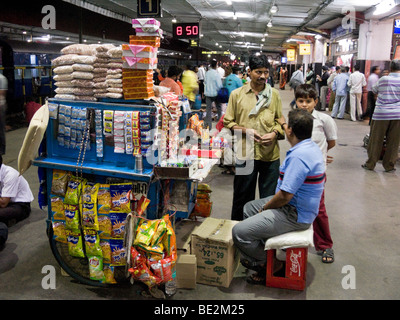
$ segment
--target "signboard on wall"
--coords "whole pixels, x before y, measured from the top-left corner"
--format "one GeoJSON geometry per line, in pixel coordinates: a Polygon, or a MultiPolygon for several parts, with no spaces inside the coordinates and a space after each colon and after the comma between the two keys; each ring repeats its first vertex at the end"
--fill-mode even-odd
{"type": "Polygon", "coordinates": [[[296,53],[295,49],[287,49],[287,61],[295,61],[296,53]]]}
{"type": "Polygon", "coordinates": [[[300,44],[299,47],[299,54],[302,55],[310,55],[311,53],[311,45],[309,44],[300,44]]]}
{"type": "Polygon", "coordinates": [[[160,5],[161,0],[138,0],[137,3],[137,13],[138,17],[161,17],[161,3],[160,5]]]}
{"type": "Polygon", "coordinates": [[[395,19],[394,22],[394,29],[393,33],[396,34],[400,34],[400,19],[395,19]]]}

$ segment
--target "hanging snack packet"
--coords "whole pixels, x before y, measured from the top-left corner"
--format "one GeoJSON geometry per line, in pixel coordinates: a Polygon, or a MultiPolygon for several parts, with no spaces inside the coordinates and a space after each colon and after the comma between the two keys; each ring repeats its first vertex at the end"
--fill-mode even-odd
{"type": "Polygon", "coordinates": [[[148,258],[148,259],[157,261],[163,258],[164,256],[164,248],[162,243],[158,243],[160,244],[152,246],[147,246],[142,244],[138,244],[137,247],[143,250],[146,254],[148,258]]]}
{"type": "Polygon", "coordinates": [[[97,214],[97,205],[94,203],[83,203],[82,206],[82,226],[86,229],[92,229],[99,230],[99,226],[97,214]]]}
{"type": "Polygon", "coordinates": [[[112,207],[111,207],[113,211],[119,211],[129,213],[131,212],[130,203],[130,192],[132,189],[132,183],[122,183],[120,184],[111,184],[110,186],[110,190],[112,203],[112,207]]]}
{"type": "Polygon", "coordinates": [[[78,205],[81,193],[82,184],[82,180],[80,178],[76,177],[70,177],[69,182],[68,180],[67,190],[65,196],[64,203],[72,205],[78,205]]]}
{"type": "Polygon", "coordinates": [[[52,216],[52,220],[65,220],[63,197],[54,195],[51,195],[50,197],[51,209],[52,216]]]}
{"type": "Polygon", "coordinates": [[[112,203],[111,202],[110,185],[106,184],[100,184],[97,195],[98,211],[99,214],[103,214],[103,213],[107,214],[110,212],[112,203]]]}
{"type": "Polygon", "coordinates": [[[66,228],[71,229],[79,229],[80,225],[79,213],[79,209],[78,205],[73,205],[65,204],[64,202],[64,209],[65,219],[66,225],[65,223],[66,228]]]}
{"type": "Polygon", "coordinates": [[[98,235],[96,230],[88,229],[84,229],[84,235],[86,254],[89,256],[102,256],[102,250],[100,244],[100,239],[98,235]]]}
{"type": "Polygon", "coordinates": [[[161,283],[165,283],[172,279],[172,261],[171,257],[167,257],[167,258],[156,261],[153,261],[149,262],[151,271],[152,271],[157,278],[161,279],[161,283]]]}
{"type": "Polygon", "coordinates": [[[162,240],[162,242],[166,251],[167,255],[168,256],[172,256],[175,261],[176,257],[176,237],[175,232],[173,228],[168,214],[163,217],[163,219],[166,223],[167,230],[162,240]]]}
{"type": "Polygon", "coordinates": [[[98,256],[92,256],[88,255],[89,267],[89,272],[90,278],[91,280],[104,281],[105,277],[103,271],[103,258],[98,256]]]}
{"type": "Polygon", "coordinates": [[[65,221],[54,221],[52,222],[53,234],[53,239],[56,241],[64,243],[67,243],[67,238],[65,228],[65,221]]]}
{"type": "Polygon", "coordinates": [[[72,256],[81,258],[85,257],[84,250],[83,252],[83,247],[82,238],[80,230],[70,230],[66,229],[66,233],[67,237],[69,254],[72,256]]]}
{"type": "Polygon", "coordinates": [[[88,203],[96,203],[100,184],[91,182],[86,182],[82,183],[82,196],[83,202],[88,203]]]}
{"type": "Polygon", "coordinates": [[[111,221],[109,215],[110,214],[99,214],[98,217],[99,230],[99,234],[101,238],[109,238],[111,237],[112,227],[111,221]]]}
{"type": "Polygon", "coordinates": [[[53,169],[53,175],[51,191],[52,194],[61,196],[65,196],[66,191],[67,189],[67,185],[69,178],[70,174],[67,172],[63,170],[53,169]]]}
{"type": "Polygon", "coordinates": [[[123,239],[125,234],[125,226],[127,217],[127,213],[121,212],[110,212],[109,217],[110,217],[111,225],[111,237],[114,238],[119,239],[123,239]]]}
{"type": "Polygon", "coordinates": [[[144,213],[148,206],[150,202],[151,201],[144,196],[142,196],[139,201],[137,205],[137,214],[140,216],[144,213]]]}
{"type": "Polygon", "coordinates": [[[114,266],[121,266],[126,265],[126,253],[125,249],[123,245],[123,240],[121,239],[110,239],[111,257],[111,265],[114,266]]]}
{"type": "Polygon", "coordinates": [[[127,270],[130,272],[133,279],[140,281],[144,283],[150,288],[160,283],[160,279],[159,279],[153,275],[153,274],[149,268],[146,263],[141,262],[129,269],[127,270]]]}
{"type": "Polygon", "coordinates": [[[108,239],[100,239],[100,246],[102,251],[103,261],[105,263],[111,263],[111,253],[110,240],[108,239]]]}
{"type": "Polygon", "coordinates": [[[151,242],[151,246],[153,246],[158,245],[161,241],[163,237],[167,231],[167,227],[166,223],[164,219],[161,219],[159,223],[157,228],[152,238],[151,242]]]}
{"type": "Polygon", "coordinates": [[[106,264],[103,260],[103,268],[104,278],[104,282],[110,284],[116,284],[117,282],[114,277],[114,266],[109,265],[111,264],[106,264]]]}
{"type": "Polygon", "coordinates": [[[157,228],[160,221],[159,219],[155,220],[149,220],[143,219],[137,229],[136,236],[134,243],[136,245],[141,244],[146,246],[150,245],[153,236],[157,228]]]}

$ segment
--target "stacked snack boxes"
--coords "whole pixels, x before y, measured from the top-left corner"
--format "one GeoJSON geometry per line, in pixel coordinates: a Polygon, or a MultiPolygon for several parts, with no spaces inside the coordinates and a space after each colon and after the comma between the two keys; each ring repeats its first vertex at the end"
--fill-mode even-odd
{"type": "Polygon", "coordinates": [[[153,81],[153,69],[157,69],[157,52],[160,45],[160,38],[162,34],[160,27],[160,22],[152,18],[148,19],[132,19],[132,25],[135,30],[137,35],[131,35],[129,43],[122,46],[123,58],[123,75],[122,79],[124,99],[147,99],[154,96],[153,81]]]}

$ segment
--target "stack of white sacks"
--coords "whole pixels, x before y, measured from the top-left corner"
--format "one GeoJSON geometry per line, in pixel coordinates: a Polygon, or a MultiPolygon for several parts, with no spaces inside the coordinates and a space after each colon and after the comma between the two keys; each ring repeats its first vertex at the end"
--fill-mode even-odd
{"type": "Polygon", "coordinates": [[[98,45],[74,44],[66,47],[61,50],[62,55],[52,61],[55,84],[56,99],[68,100],[97,101],[97,98],[113,98],[118,99],[123,98],[122,79],[122,47],[110,44],[98,45]]]}
{"type": "Polygon", "coordinates": [[[94,66],[95,58],[94,54],[95,50],[94,46],[82,44],[75,44],[66,47],[61,50],[62,55],[52,61],[56,89],[55,90],[56,93],[55,98],[59,99],[70,100],[93,101],[97,100],[94,96],[94,84],[93,80],[94,76],[94,66]]]}
{"type": "Polygon", "coordinates": [[[108,69],[108,65],[110,61],[110,56],[107,51],[115,46],[111,44],[104,44],[106,45],[101,45],[96,48],[96,59],[94,65],[94,84],[95,90],[94,88],[95,93],[94,94],[96,98],[107,98],[107,90],[108,86],[106,82],[107,73],[108,69]]]}
{"type": "Polygon", "coordinates": [[[111,98],[119,99],[123,98],[122,77],[122,48],[123,47],[120,46],[109,49],[107,53],[111,57],[108,64],[107,77],[106,75],[107,90],[108,92],[106,97],[111,98]]]}

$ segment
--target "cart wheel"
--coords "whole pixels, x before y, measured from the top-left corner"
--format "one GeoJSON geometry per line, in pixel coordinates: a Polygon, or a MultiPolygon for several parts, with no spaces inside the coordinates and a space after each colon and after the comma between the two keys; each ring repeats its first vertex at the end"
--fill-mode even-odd
{"type": "Polygon", "coordinates": [[[50,226],[48,229],[48,233],[50,245],[52,252],[60,266],[60,267],[72,277],[82,284],[99,287],[108,287],[113,285],[111,284],[101,283],[101,282],[90,279],[89,271],[88,258],[80,258],[74,257],[69,254],[68,248],[68,244],[59,242],[54,240],[53,233],[53,228],[50,226]]]}

